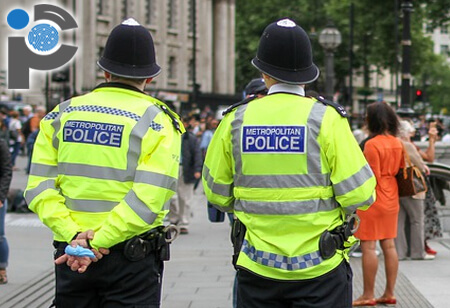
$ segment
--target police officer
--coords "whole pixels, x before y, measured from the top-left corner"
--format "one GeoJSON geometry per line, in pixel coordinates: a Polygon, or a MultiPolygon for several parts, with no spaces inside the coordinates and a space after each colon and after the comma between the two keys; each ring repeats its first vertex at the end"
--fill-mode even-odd
{"type": "Polygon", "coordinates": [[[233,226],[235,245],[239,244],[234,260],[238,271],[238,307],[352,307],[352,273],[347,260],[349,228],[345,223],[346,217],[357,209],[366,209],[374,201],[375,178],[351,132],[344,109],[339,105],[323,100],[304,96],[304,85],[315,81],[319,75],[319,70],[313,62],[310,41],[304,30],[288,18],[269,24],[261,36],[257,54],[252,63],[261,73],[269,91],[267,96],[247,99],[228,109],[225,116],[214,135],[206,156],[203,171],[203,182],[207,199],[219,210],[233,212],[243,227],[233,226]]]}
{"type": "Polygon", "coordinates": [[[113,29],[108,38],[103,55],[98,62],[107,82],[99,85],[90,93],[63,102],[43,118],[34,149],[31,169],[25,196],[30,208],[53,232],[55,251],[56,293],[54,304],[59,307],[160,307],[163,265],[163,260],[167,259],[167,241],[162,222],[168,211],[169,200],[175,191],[178,173],[181,133],[185,131],[178,117],[163,103],[145,94],[143,89],[162,71],[156,62],[153,40],[148,30],[133,19],[128,19],[113,29]],[[78,245],[93,250],[95,258],[65,254],[65,247],[69,244],[74,247],[78,245]]]}

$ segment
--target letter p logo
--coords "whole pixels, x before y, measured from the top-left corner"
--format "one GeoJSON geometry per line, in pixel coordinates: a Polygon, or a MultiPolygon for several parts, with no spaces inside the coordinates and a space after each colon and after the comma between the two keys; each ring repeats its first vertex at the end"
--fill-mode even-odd
{"type": "MultiPolygon", "coordinates": [[[[55,69],[65,64],[71,60],[79,47],[62,44],[58,50],[52,53],[47,53],[55,48],[59,40],[59,33],[55,28],[49,24],[42,23],[34,26],[28,35],[28,46],[24,37],[8,37],[8,89],[29,89],[29,69],[42,70],[50,70],[55,69]],[[38,52],[31,51],[29,45],[38,52]]],[[[34,13],[35,21],[42,20],[48,20],[57,24],[62,30],[73,29],[79,27],[74,19],[68,12],[57,6],[46,4],[42,4],[34,6],[34,13]]],[[[8,14],[7,21],[11,27],[18,30],[27,27],[29,20],[29,15],[23,10],[19,9],[15,9],[8,14]]]]}

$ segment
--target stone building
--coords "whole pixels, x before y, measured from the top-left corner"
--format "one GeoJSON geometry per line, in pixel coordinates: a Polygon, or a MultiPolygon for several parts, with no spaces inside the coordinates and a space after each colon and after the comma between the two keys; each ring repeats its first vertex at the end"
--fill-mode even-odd
{"type": "MultiPolygon", "coordinates": [[[[67,82],[55,82],[55,70],[50,73],[36,71],[32,73],[31,90],[15,90],[14,95],[20,94],[25,102],[32,103],[50,101],[51,106],[74,93],[79,94],[90,90],[103,80],[103,74],[95,64],[102,52],[108,35],[113,27],[130,17],[134,18],[151,32],[155,42],[157,62],[162,68],[162,72],[147,89],[163,99],[174,102],[176,107],[192,99],[194,80],[202,94],[212,94],[220,96],[234,96],[235,66],[235,50],[234,46],[235,26],[235,0],[94,0],[90,1],[80,0],[58,0],[45,2],[61,6],[74,16],[79,26],[75,31],[61,31],[62,39],[65,43],[78,46],[78,51],[74,59],[67,65],[68,77],[67,82]],[[194,28],[193,16],[197,17],[194,28]],[[192,49],[195,44],[195,55],[192,49]]],[[[22,8],[30,14],[30,24],[33,25],[33,6],[41,2],[28,0],[18,0],[13,3],[0,2],[1,19],[0,28],[1,46],[7,46],[7,37],[13,32],[6,23],[6,17],[9,11],[15,8],[22,8]]],[[[0,50],[0,71],[7,70],[7,47],[0,50]]],[[[13,92],[0,86],[0,91],[12,96],[13,92]]],[[[26,36],[29,30],[28,26],[19,34],[26,36]]]]}

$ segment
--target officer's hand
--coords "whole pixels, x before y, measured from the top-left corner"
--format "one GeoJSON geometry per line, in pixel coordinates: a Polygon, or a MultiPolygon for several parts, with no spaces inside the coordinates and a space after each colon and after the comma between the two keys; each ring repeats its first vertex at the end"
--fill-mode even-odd
{"type": "Polygon", "coordinates": [[[95,260],[88,257],[80,257],[72,256],[65,254],[55,260],[55,265],[60,265],[65,263],[70,267],[72,271],[77,271],[80,273],[84,273],[89,265],[95,260]]]}
{"type": "Polygon", "coordinates": [[[66,264],[70,267],[72,271],[78,271],[79,273],[83,273],[87,270],[88,266],[95,260],[88,257],[81,257],[69,256],[67,261],[66,264]]]}
{"type": "Polygon", "coordinates": [[[78,234],[76,238],[71,242],[71,245],[75,247],[77,245],[79,245],[85,248],[89,248],[91,249],[91,250],[94,254],[96,258],[91,261],[97,262],[100,259],[102,259],[103,255],[107,255],[110,253],[109,249],[105,248],[94,249],[90,247],[89,247],[88,240],[90,241],[93,240],[95,233],[93,230],[88,230],[86,231],[78,234]]]}

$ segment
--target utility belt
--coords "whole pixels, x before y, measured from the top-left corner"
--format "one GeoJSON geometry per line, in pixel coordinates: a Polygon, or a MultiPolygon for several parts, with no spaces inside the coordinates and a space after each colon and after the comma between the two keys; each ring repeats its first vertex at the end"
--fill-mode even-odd
{"type": "MultiPolygon", "coordinates": [[[[125,241],[117,244],[109,248],[110,251],[123,251],[124,256],[130,261],[133,262],[140,261],[150,254],[155,252],[161,261],[166,261],[170,260],[170,249],[169,245],[175,240],[179,233],[179,229],[174,225],[170,225],[168,226],[160,226],[125,241]]],[[[62,242],[54,241],[53,245],[57,249],[63,249],[69,244],[62,242]]]]}
{"type": "MultiPolygon", "coordinates": [[[[344,244],[352,234],[353,235],[359,227],[359,218],[355,213],[349,216],[347,221],[333,230],[323,232],[319,240],[319,249],[321,256],[324,260],[329,259],[335,255],[337,249],[342,250],[345,248],[344,244]]],[[[232,259],[232,263],[235,268],[245,236],[246,230],[245,225],[235,217],[233,224],[231,234],[231,241],[233,244],[233,249],[234,251],[232,259]]]]}
{"type": "Polygon", "coordinates": [[[337,227],[333,230],[323,232],[319,240],[319,249],[321,256],[324,260],[332,258],[335,254],[337,250],[342,250],[345,248],[344,244],[348,239],[352,235],[355,233],[359,226],[359,217],[355,214],[350,215],[346,222],[340,226],[337,227]]]}

